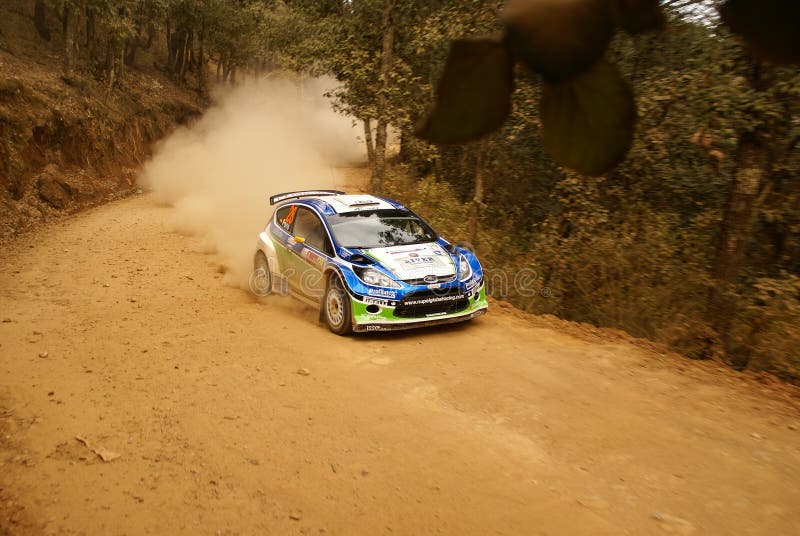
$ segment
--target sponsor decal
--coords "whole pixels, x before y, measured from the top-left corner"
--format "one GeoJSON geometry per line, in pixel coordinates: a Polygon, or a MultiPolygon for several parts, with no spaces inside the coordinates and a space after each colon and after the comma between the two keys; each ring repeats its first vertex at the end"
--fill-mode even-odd
{"type": "MultiPolygon", "coordinates": [[[[454,262],[447,256],[442,254],[441,248],[435,244],[427,244],[422,246],[373,248],[370,252],[374,258],[389,270],[398,275],[400,279],[406,280],[415,279],[421,279],[430,274],[440,277],[452,275],[455,271],[454,262]]],[[[420,280],[419,284],[426,284],[420,280]]]]}
{"type": "Polygon", "coordinates": [[[468,297],[465,295],[456,295],[452,296],[443,296],[426,298],[414,300],[408,300],[403,303],[407,306],[418,305],[427,305],[439,303],[444,303],[454,301],[459,301],[468,297]]]}
{"type": "Polygon", "coordinates": [[[404,260],[404,264],[415,266],[422,264],[431,264],[435,262],[432,257],[412,257],[404,260]]]}
{"type": "Polygon", "coordinates": [[[286,245],[287,247],[291,248],[295,246],[297,242],[295,240],[291,235],[287,240],[286,245]]]}
{"type": "Polygon", "coordinates": [[[369,297],[364,297],[363,302],[368,304],[372,304],[382,306],[388,306],[392,304],[387,300],[369,297]]]}
{"type": "Polygon", "coordinates": [[[393,299],[396,297],[396,292],[388,290],[382,289],[376,289],[370,288],[367,293],[371,296],[375,296],[393,299]]]}
{"type": "Polygon", "coordinates": [[[369,325],[367,326],[366,327],[366,331],[380,331],[381,329],[381,327],[376,325],[369,325]]]}
{"type": "Polygon", "coordinates": [[[317,254],[307,248],[305,248],[301,253],[301,257],[305,260],[310,264],[314,265],[321,270],[324,266],[325,262],[324,258],[317,254]]]}
{"type": "Polygon", "coordinates": [[[480,280],[480,278],[473,276],[466,284],[465,286],[467,291],[471,291],[473,289],[479,284],[480,280]]]}
{"type": "Polygon", "coordinates": [[[356,205],[349,205],[349,210],[354,212],[361,211],[373,210],[377,206],[379,206],[379,203],[361,203],[356,205]]]}

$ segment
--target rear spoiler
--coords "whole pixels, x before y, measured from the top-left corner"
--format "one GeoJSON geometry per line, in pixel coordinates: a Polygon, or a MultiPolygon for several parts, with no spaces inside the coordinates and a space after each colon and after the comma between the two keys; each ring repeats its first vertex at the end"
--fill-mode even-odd
{"type": "Polygon", "coordinates": [[[286,200],[312,196],[342,195],[346,192],[335,190],[310,190],[306,191],[300,191],[283,193],[274,195],[269,198],[270,206],[286,200]]]}

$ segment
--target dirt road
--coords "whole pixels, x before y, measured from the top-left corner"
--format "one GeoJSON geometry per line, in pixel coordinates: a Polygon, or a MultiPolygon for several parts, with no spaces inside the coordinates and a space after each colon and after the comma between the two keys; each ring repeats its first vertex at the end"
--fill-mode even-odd
{"type": "Polygon", "coordinates": [[[593,341],[567,334],[569,326],[528,319],[498,305],[471,325],[391,335],[339,338],[317,323],[315,313],[284,297],[258,302],[246,292],[222,284],[222,275],[199,239],[170,233],[168,211],[143,196],[116,202],[53,225],[2,250],[0,290],[0,533],[27,534],[654,534],[800,534],[800,436],[797,406],[782,390],[744,381],[711,365],[678,360],[601,334],[593,341]],[[105,463],[91,449],[120,458],[105,463]]]}

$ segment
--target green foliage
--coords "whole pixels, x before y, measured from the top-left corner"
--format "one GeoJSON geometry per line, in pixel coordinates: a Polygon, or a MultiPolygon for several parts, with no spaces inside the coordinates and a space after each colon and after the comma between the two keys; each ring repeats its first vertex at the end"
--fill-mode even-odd
{"type": "MultiPolygon", "coordinates": [[[[261,54],[264,49],[261,32],[262,25],[266,24],[267,16],[267,11],[263,3],[254,0],[244,1],[208,0],[202,3],[203,10],[199,12],[208,28],[208,41],[211,52],[221,55],[225,55],[227,61],[235,65],[242,65],[254,60],[261,54]]],[[[196,26],[197,22],[191,21],[192,26],[196,26]]]]}
{"type": "MultiPolygon", "coordinates": [[[[484,184],[477,249],[491,277],[488,283],[494,295],[530,312],[555,314],[568,319],[624,329],[633,334],[661,341],[690,357],[720,359],[739,367],[772,371],[796,382],[800,376],[800,361],[792,349],[800,346],[797,317],[798,297],[791,284],[800,268],[800,219],[796,117],[800,106],[797,70],[759,67],[768,84],[758,90],[750,83],[754,68],[738,43],[723,32],[673,16],[669,32],[631,37],[619,35],[612,41],[607,55],[636,89],[640,117],[627,158],[603,178],[588,178],[555,167],[541,145],[544,114],[538,111],[544,85],[518,68],[513,96],[514,108],[502,128],[487,138],[483,169],[484,184]],[[739,282],[729,289],[736,305],[727,342],[708,324],[708,295],[721,284],[709,276],[717,249],[717,238],[728,203],[741,135],[755,132],[764,133],[773,155],[769,174],[771,187],[760,206],[746,265],[739,282]],[[783,290],[767,301],[758,290],[768,283],[783,290]],[[524,284],[514,285],[515,274],[524,274],[524,284]]],[[[387,194],[406,200],[452,239],[466,238],[478,158],[475,145],[425,148],[432,175],[418,181],[397,178],[417,168],[395,167],[387,194]]],[[[442,37],[442,44],[427,54],[443,64],[447,38],[442,37]]],[[[447,21],[439,31],[424,25],[424,35],[447,35],[447,21]]],[[[404,161],[415,162],[420,150],[415,149],[404,161]]]]}
{"type": "Polygon", "coordinates": [[[751,358],[751,368],[773,372],[785,379],[790,380],[800,378],[800,362],[797,355],[797,344],[800,339],[800,277],[794,274],[782,273],[778,278],[757,278],[745,298],[746,304],[736,326],[735,331],[738,352],[746,354],[751,358]]]}
{"type": "MultiPolygon", "coordinates": [[[[551,84],[562,84],[579,80],[602,60],[617,26],[631,34],[660,29],[666,20],[657,0],[508,0],[504,12],[505,35],[504,40],[510,52],[529,69],[551,84]]],[[[800,63],[800,41],[796,27],[800,14],[798,3],[792,0],[770,0],[764,3],[753,0],[726,0],[721,9],[723,20],[761,56],[782,63],[800,63]]],[[[600,175],[613,169],[629,149],[630,133],[620,134],[620,125],[633,129],[630,119],[636,115],[625,113],[623,119],[605,134],[616,142],[607,144],[604,136],[587,136],[577,139],[567,136],[550,135],[544,140],[546,149],[560,163],[587,174],[600,175]]],[[[457,107],[450,92],[440,92],[432,115],[444,136],[438,136],[435,141],[456,143],[474,140],[484,136],[487,131],[466,128],[462,114],[452,113],[457,107]]],[[[550,103],[541,107],[548,111],[547,124],[554,125],[572,123],[581,115],[577,106],[553,106],[552,91],[545,91],[550,103]],[[555,117],[559,113],[565,114],[560,118],[555,117]]],[[[630,101],[630,92],[625,84],[603,84],[603,95],[615,103],[630,101]]],[[[468,77],[456,78],[457,67],[446,66],[446,87],[461,86],[471,93],[475,92],[468,77]]],[[[486,86],[483,99],[496,99],[496,109],[503,109],[505,97],[490,93],[494,86],[486,86]]],[[[584,119],[584,124],[594,124],[593,107],[585,107],[588,114],[584,119]]]]}
{"type": "Polygon", "coordinates": [[[403,166],[398,166],[391,169],[385,181],[386,194],[389,198],[394,197],[403,199],[404,204],[422,216],[439,232],[450,240],[455,241],[465,236],[469,210],[469,204],[455,201],[457,197],[456,192],[450,183],[429,178],[416,181],[410,178],[408,169],[403,166]]]}

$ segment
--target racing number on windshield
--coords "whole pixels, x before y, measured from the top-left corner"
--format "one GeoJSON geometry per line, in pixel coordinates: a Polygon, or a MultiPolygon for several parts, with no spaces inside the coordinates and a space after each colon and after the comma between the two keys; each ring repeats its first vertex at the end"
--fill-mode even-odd
{"type": "Polygon", "coordinates": [[[291,225],[293,222],[298,209],[297,205],[293,205],[290,210],[286,217],[284,219],[284,226],[288,229],[291,225]]]}

